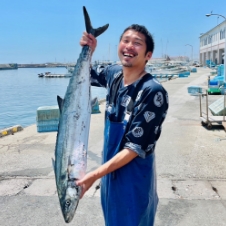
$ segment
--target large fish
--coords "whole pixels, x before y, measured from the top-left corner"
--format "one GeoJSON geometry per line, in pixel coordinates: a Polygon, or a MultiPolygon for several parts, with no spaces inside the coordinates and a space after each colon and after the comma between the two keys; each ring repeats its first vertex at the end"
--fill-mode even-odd
{"type": "MultiPolygon", "coordinates": [[[[63,216],[66,223],[68,223],[73,219],[80,197],[81,191],[81,187],[76,185],[75,181],[82,178],[85,175],[87,162],[87,157],[88,141],[91,112],[91,102],[90,79],[90,72],[91,50],[89,46],[84,46],[77,61],[72,77],[70,79],[64,99],[62,99],[58,96],[57,98],[60,111],[60,116],[55,151],[55,163],[53,159],[53,164],[58,195],[63,216]]],[[[83,7],[86,27],[87,32],[92,34],[96,37],[102,33],[108,28],[108,24],[102,27],[95,29],[92,27],[90,19],[85,7],[83,7]]]]}

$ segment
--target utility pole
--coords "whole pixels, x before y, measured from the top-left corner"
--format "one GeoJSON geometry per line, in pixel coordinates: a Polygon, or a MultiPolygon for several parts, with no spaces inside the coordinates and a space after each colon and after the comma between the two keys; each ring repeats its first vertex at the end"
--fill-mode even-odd
{"type": "Polygon", "coordinates": [[[110,61],[110,43],[109,45],[109,63],[110,61]]]}
{"type": "Polygon", "coordinates": [[[186,46],[190,46],[192,48],[191,59],[191,63],[193,60],[193,46],[189,44],[184,45],[186,46]]]}

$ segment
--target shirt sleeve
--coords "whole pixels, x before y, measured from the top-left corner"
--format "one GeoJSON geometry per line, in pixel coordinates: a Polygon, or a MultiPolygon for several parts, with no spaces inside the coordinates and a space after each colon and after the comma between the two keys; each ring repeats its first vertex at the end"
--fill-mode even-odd
{"type": "Polygon", "coordinates": [[[151,87],[145,88],[143,92],[138,103],[135,107],[129,123],[129,127],[125,134],[125,139],[124,148],[128,148],[136,152],[140,157],[145,158],[148,154],[153,152],[155,148],[156,142],[159,138],[161,133],[161,127],[164,120],[166,116],[168,107],[168,94],[160,84],[156,87],[150,88],[151,87]]]}
{"type": "Polygon", "coordinates": [[[91,73],[91,85],[94,86],[101,87],[105,87],[106,89],[107,82],[106,78],[107,70],[105,66],[101,65],[97,65],[91,68],[91,70],[90,75],[91,73]]]}
{"type": "Polygon", "coordinates": [[[122,69],[121,66],[117,65],[111,65],[107,66],[103,65],[96,65],[91,68],[91,73],[90,71],[91,77],[91,84],[92,86],[103,87],[107,88],[107,85],[111,83],[117,73],[121,72],[122,69]]]}

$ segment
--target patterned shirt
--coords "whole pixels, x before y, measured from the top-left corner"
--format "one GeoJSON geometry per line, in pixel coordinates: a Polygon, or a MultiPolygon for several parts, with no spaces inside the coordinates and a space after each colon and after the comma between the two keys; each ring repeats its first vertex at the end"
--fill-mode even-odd
{"type": "Polygon", "coordinates": [[[144,158],[149,154],[153,152],[155,148],[156,142],[160,138],[162,124],[166,116],[168,107],[168,95],[166,91],[159,82],[148,73],[133,83],[127,86],[124,86],[123,81],[122,67],[118,65],[112,65],[104,67],[96,66],[91,69],[91,85],[107,88],[106,105],[106,112],[105,116],[109,118],[111,121],[118,122],[123,122],[130,115],[126,128],[125,134],[120,148],[127,148],[132,150],[137,153],[140,157],[144,158]]]}

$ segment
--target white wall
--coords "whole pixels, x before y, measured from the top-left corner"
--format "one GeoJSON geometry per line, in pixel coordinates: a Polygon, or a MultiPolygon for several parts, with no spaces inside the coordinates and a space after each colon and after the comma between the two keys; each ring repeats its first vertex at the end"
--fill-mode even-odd
{"type": "Polygon", "coordinates": [[[225,46],[226,28],[226,23],[225,21],[220,24],[204,34],[203,33],[200,37],[200,63],[204,65],[206,65],[206,60],[210,59],[218,64],[221,64],[222,62],[222,53],[224,53],[225,46]],[[212,40],[211,38],[212,36],[212,40]]]}

